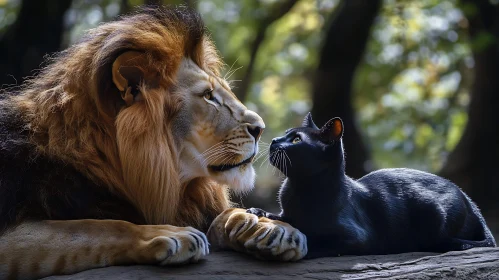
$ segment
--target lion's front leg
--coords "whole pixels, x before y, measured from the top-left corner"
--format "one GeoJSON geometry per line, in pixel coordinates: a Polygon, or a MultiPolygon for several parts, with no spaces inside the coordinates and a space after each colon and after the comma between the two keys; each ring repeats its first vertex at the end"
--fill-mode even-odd
{"type": "Polygon", "coordinates": [[[114,265],[141,264],[154,264],[163,265],[195,262],[209,253],[207,237],[201,232],[191,227],[178,227],[166,225],[137,225],[123,221],[111,220],[73,220],[69,221],[47,221],[23,223],[16,227],[7,231],[0,236],[0,279],[37,279],[48,275],[65,274],[70,274],[89,269],[114,265]]]}
{"type": "Polygon", "coordinates": [[[217,248],[230,248],[237,251],[248,253],[262,259],[270,260],[295,261],[302,259],[307,253],[307,241],[306,236],[297,229],[286,223],[281,221],[269,219],[265,217],[258,217],[251,213],[247,213],[245,209],[232,208],[224,211],[215,219],[211,225],[207,235],[212,247],[217,248]]]}

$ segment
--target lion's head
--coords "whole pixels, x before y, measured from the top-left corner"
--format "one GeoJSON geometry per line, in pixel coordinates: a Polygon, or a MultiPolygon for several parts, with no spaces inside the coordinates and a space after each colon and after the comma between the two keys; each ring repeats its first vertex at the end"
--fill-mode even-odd
{"type": "Polygon", "coordinates": [[[247,109],[233,94],[227,82],[216,75],[200,68],[194,61],[184,57],[180,66],[177,76],[178,85],[173,91],[184,97],[183,108],[173,120],[175,138],[182,143],[180,151],[181,180],[186,181],[198,177],[210,177],[228,185],[236,191],[244,191],[250,189],[253,185],[255,176],[251,163],[257,152],[257,143],[264,128],[264,124],[261,118],[254,112],[247,109]]]}
{"type": "Polygon", "coordinates": [[[87,33],[83,40],[57,56],[37,77],[30,81],[16,101],[22,107],[33,133],[33,141],[43,154],[71,163],[95,181],[125,196],[132,201],[150,223],[199,224],[204,219],[202,211],[221,211],[229,205],[223,184],[239,192],[252,188],[255,174],[250,162],[257,152],[257,142],[264,127],[263,121],[256,113],[249,110],[235,97],[228,84],[220,75],[221,61],[213,44],[205,33],[205,29],[199,16],[186,8],[145,8],[129,16],[101,25],[87,33]]]}

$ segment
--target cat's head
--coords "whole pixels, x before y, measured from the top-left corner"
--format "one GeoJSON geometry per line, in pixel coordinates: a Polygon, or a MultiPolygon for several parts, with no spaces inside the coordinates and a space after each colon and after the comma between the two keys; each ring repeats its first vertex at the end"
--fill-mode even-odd
{"type": "Polygon", "coordinates": [[[318,128],[313,121],[311,113],[308,113],[304,119],[301,127],[292,128],[287,130],[284,136],[274,138],[271,143],[269,160],[271,164],[277,168],[288,177],[299,176],[308,176],[320,173],[328,168],[342,168],[344,157],[342,143],[343,127],[343,123],[341,119],[337,117],[330,119],[322,128],[318,128]]]}

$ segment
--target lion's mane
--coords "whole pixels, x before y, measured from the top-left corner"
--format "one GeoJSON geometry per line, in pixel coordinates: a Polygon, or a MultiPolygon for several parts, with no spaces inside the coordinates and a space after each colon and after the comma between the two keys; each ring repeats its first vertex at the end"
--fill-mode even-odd
{"type": "Polygon", "coordinates": [[[179,159],[174,140],[171,118],[182,109],[182,97],[163,90],[172,88],[175,84],[175,75],[183,57],[189,57],[205,71],[218,75],[222,63],[213,44],[205,33],[205,27],[197,14],[185,8],[168,9],[148,7],[118,21],[103,24],[89,31],[80,42],[53,57],[37,76],[29,80],[21,89],[21,93],[12,96],[7,102],[19,110],[25,130],[29,132],[29,142],[35,147],[37,155],[56,160],[72,166],[96,184],[128,199],[142,214],[148,224],[170,224],[182,226],[188,225],[205,228],[212,218],[229,206],[226,188],[207,178],[200,178],[187,182],[181,182],[179,176],[179,159]],[[141,86],[145,101],[139,106],[127,107],[112,80],[112,64],[119,55],[131,50],[145,53],[147,71],[157,76],[158,87],[141,86]],[[161,98],[166,94],[170,94],[169,98],[161,98]]]}

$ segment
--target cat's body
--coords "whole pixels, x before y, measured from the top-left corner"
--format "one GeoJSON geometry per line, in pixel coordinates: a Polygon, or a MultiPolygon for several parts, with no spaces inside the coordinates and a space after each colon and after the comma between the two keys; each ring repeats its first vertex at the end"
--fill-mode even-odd
{"type": "Polygon", "coordinates": [[[287,179],[283,182],[279,194],[281,213],[276,215],[254,208],[247,210],[257,215],[285,221],[296,227],[307,235],[309,253],[308,258],[323,256],[381,254],[421,251],[441,252],[468,249],[475,247],[495,247],[496,243],[477,206],[453,183],[436,175],[416,170],[403,168],[378,170],[356,180],[345,175],[344,166],[345,162],[341,137],[343,130],[341,120],[334,118],[319,131],[308,114],[304,122],[304,127],[288,130],[285,136],[273,140],[271,148],[271,163],[285,173],[287,179]]]}

